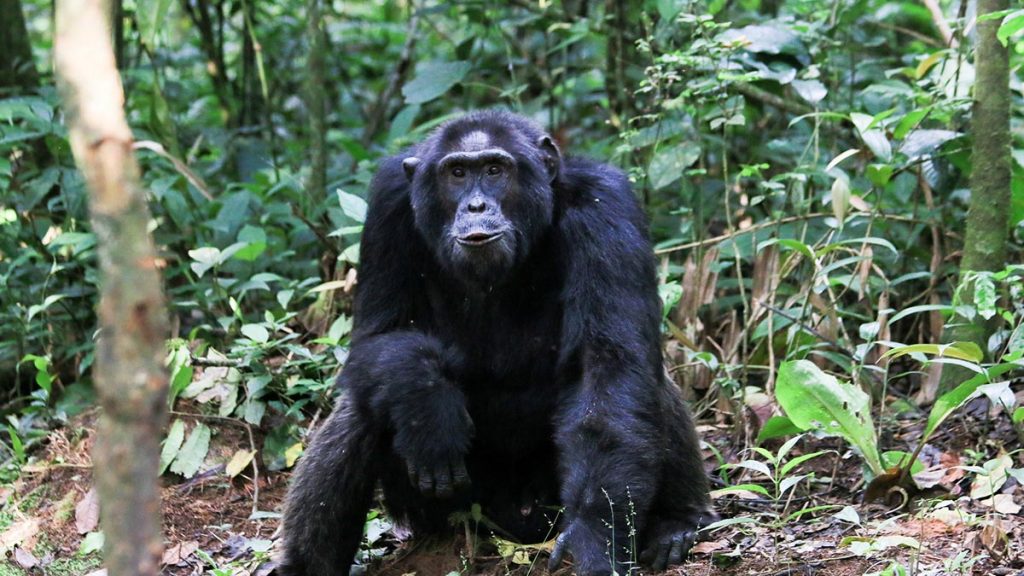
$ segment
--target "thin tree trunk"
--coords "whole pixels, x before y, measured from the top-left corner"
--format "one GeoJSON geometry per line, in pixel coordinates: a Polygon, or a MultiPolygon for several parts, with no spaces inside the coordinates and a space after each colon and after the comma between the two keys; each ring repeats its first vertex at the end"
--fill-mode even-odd
{"type": "Polygon", "coordinates": [[[107,571],[112,576],[145,576],[158,574],[162,547],[158,477],[159,440],[166,416],[167,379],[163,364],[168,323],[152,242],[146,229],[150,218],[132,149],[133,137],[123,112],[123,92],[111,40],[110,5],[105,0],[58,0],[56,23],[55,67],[66,114],[72,151],[89,187],[91,222],[99,241],[98,250],[102,289],[98,313],[100,329],[93,372],[103,412],[94,451],[94,475],[100,498],[107,571]]]}
{"type": "MultiPolygon", "coordinates": [[[[996,38],[1000,19],[981,20],[984,15],[1002,11],[1009,7],[1009,0],[979,0],[977,7],[977,43],[975,55],[976,75],[971,129],[974,139],[972,154],[971,193],[964,249],[960,267],[962,277],[967,271],[997,271],[1005,266],[1008,237],[1008,215],[1010,211],[1011,155],[1010,125],[1009,52],[996,38]]],[[[973,341],[984,349],[992,327],[979,317],[972,320],[957,318],[944,337],[946,341],[973,341]]],[[[951,366],[944,366],[941,389],[957,385],[966,373],[951,366]]],[[[967,304],[971,303],[972,289],[962,290],[967,304]]]]}
{"type": "Polygon", "coordinates": [[[327,156],[326,151],[325,67],[325,49],[324,32],[321,27],[321,0],[307,0],[307,33],[309,41],[309,52],[307,60],[306,96],[309,119],[311,166],[311,173],[306,186],[306,197],[310,202],[319,203],[325,197],[327,156]]]}
{"type": "Polygon", "coordinates": [[[25,91],[37,86],[39,79],[33,60],[30,42],[20,0],[0,0],[0,95],[8,88],[15,88],[25,91]]]}
{"type": "Polygon", "coordinates": [[[1000,19],[980,21],[983,15],[1004,10],[1009,7],[1009,0],[978,0],[978,42],[975,58],[976,77],[972,118],[972,130],[974,141],[972,155],[971,196],[961,270],[990,271],[1001,269],[1005,265],[1010,199],[1011,165],[1009,64],[1009,50],[996,39],[1000,19]]]}

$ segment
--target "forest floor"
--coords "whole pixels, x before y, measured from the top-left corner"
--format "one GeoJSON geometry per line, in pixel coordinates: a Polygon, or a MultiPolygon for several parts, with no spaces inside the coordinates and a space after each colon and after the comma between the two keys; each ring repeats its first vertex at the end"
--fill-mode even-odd
{"type": "MultiPolygon", "coordinates": [[[[1012,476],[1002,483],[995,499],[981,500],[960,463],[972,448],[956,445],[958,439],[978,436],[978,420],[968,414],[934,442],[949,446],[923,451],[923,457],[945,462],[938,490],[913,499],[913,511],[893,511],[882,505],[859,505],[862,487],[859,461],[835,439],[806,438],[798,447],[805,453],[824,449],[825,454],[807,461],[793,490],[777,501],[752,492],[736,491],[716,498],[716,509],[733,523],[713,532],[696,545],[686,565],[663,574],[743,576],[903,574],[986,574],[992,576],[1024,574],[1024,519],[1020,514],[1022,492],[1012,476]]],[[[272,574],[278,517],[290,474],[260,472],[258,495],[251,478],[242,474],[230,480],[225,473],[225,464],[236,447],[246,444],[242,428],[217,425],[206,469],[187,482],[167,473],[163,480],[163,519],[167,548],[163,558],[164,574],[178,576],[200,574],[265,576],[272,574]]],[[[92,486],[90,452],[94,435],[95,411],[51,433],[44,445],[23,468],[18,482],[0,489],[0,545],[6,553],[6,562],[0,560],[0,576],[28,574],[100,576],[98,505],[92,486]]],[[[549,545],[521,546],[473,534],[469,527],[454,528],[450,542],[401,541],[407,536],[381,518],[367,524],[374,559],[366,573],[384,576],[446,576],[453,573],[495,576],[544,575],[549,545]],[[467,538],[475,538],[477,554],[468,554],[467,538]]],[[[703,425],[702,436],[730,461],[738,460],[725,426],[703,425]]],[[[1016,438],[1001,438],[1007,432],[999,427],[988,431],[987,438],[1014,445],[1016,438]]],[[[733,484],[754,481],[733,470],[733,484]]],[[[568,576],[572,569],[567,565],[554,574],[568,576]]]]}

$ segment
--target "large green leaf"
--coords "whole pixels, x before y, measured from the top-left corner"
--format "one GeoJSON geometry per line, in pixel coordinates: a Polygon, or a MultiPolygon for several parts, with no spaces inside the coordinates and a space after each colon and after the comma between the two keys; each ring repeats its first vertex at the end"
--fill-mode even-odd
{"type": "Polygon", "coordinates": [[[163,444],[160,457],[160,474],[162,475],[177,455],[184,441],[185,426],[183,420],[177,419],[173,423],[163,444]]]}
{"type": "Polygon", "coordinates": [[[987,369],[984,373],[978,374],[965,381],[952,390],[943,395],[936,400],[929,415],[926,427],[922,435],[922,442],[926,441],[937,428],[952,412],[980,394],[980,388],[995,378],[1013,370],[1021,370],[1021,365],[1016,363],[1016,358],[1006,357],[1014,361],[998,364],[987,369]]]}
{"type": "Polygon", "coordinates": [[[857,386],[843,382],[824,372],[811,362],[806,360],[784,362],[780,367],[776,383],[777,399],[794,425],[803,430],[814,430],[843,437],[859,451],[874,474],[881,474],[882,468],[875,431],[870,411],[870,396],[857,386]]]}
{"type": "Polygon", "coordinates": [[[402,91],[406,104],[418,104],[430,101],[442,95],[462,80],[471,68],[471,63],[464,61],[455,61],[453,62],[432,62],[423,64],[418,67],[416,77],[402,88],[402,91]]]}
{"type": "Polygon", "coordinates": [[[198,423],[188,437],[184,444],[178,452],[176,457],[170,467],[171,471],[187,478],[192,478],[199,470],[208,452],[211,435],[211,429],[202,423],[198,423]]]}
{"type": "Polygon", "coordinates": [[[345,215],[359,223],[364,223],[368,207],[367,203],[363,198],[347,192],[341,189],[337,189],[336,193],[338,197],[340,205],[345,215]]]}
{"type": "Polygon", "coordinates": [[[137,7],[135,14],[142,42],[152,49],[154,46],[156,36],[163,27],[171,4],[171,0],[139,0],[136,5],[137,7]]]}
{"type": "Polygon", "coordinates": [[[700,158],[701,148],[694,142],[683,142],[676,145],[662,147],[650,162],[648,173],[651,185],[656,191],[666,187],[681,178],[685,170],[700,158]]]}
{"type": "Polygon", "coordinates": [[[861,113],[851,113],[850,118],[856,127],[862,140],[868,147],[876,157],[885,162],[892,160],[892,152],[891,145],[882,129],[874,127],[875,121],[875,117],[861,113]]]}
{"type": "Polygon", "coordinates": [[[1007,46],[1009,38],[1024,29],[1024,10],[1018,10],[1007,15],[1001,24],[997,32],[997,37],[1004,47],[1007,46]]]}

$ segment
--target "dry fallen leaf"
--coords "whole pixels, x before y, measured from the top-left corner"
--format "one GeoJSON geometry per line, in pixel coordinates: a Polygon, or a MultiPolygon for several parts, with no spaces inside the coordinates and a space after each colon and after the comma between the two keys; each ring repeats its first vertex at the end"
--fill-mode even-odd
{"type": "Polygon", "coordinates": [[[97,492],[95,488],[91,488],[78,503],[75,508],[75,523],[76,529],[79,534],[85,534],[96,530],[99,519],[99,504],[97,492]]]}
{"type": "Polygon", "coordinates": [[[1009,546],[1008,536],[1002,528],[999,521],[997,519],[984,527],[980,534],[980,538],[981,542],[991,555],[994,560],[999,561],[1005,556],[1009,546]]]}
{"type": "Polygon", "coordinates": [[[180,564],[199,549],[199,543],[196,541],[189,541],[168,546],[163,555],[162,560],[163,565],[175,566],[180,564]]]}
{"type": "Polygon", "coordinates": [[[710,554],[710,553],[728,548],[728,541],[723,539],[721,540],[699,542],[691,548],[691,552],[695,554],[710,554]]]}
{"type": "Polygon", "coordinates": [[[997,494],[990,498],[982,500],[979,503],[984,506],[992,508],[997,512],[1012,515],[1018,514],[1022,509],[1021,505],[1015,503],[1011,494],[997,494]]]}
{"type": "Polygon", "coordinates": [[[27,548],[33,548],[36,536],[39,531],[40,523],[39,519],[32,517],[17,522],[13,524],[5,531],[0,536],[0,549],[5,550],[11,550],[17,545],[27,548]]]}
{"type": "Polygon", "coordinates": [[[39,565],[39,561],[29,552],[20,546],[16,546],[13,551],[13,558],[16,564],[23,569],[28,570],[39,565]]]}

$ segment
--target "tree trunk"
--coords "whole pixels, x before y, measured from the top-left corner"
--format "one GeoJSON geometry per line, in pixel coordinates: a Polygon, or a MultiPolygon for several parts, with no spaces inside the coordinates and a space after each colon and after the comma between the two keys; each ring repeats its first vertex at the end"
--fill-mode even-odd
{"type": "Polygon", "coordinates": [[[22,10],[20,0],[0,0],[0,95],[8,91],[4,89],[19,89],[16,91],[26,91],[37,86],[39,80],[33,59],[26,24],[22,10]]]}
{"type": "MultiPolygon", "coordinates": [[[[1011,194],[1011,149],[1010,128],[1009,51],[996,38],[1001,19],[980,20],[984,15],[1006,10],[1010,0],[978,0],[977,44],[975,54],[976,75],[971,131],[974,137],[972,155],[971,194],[963,255],[960,267],[962,278],[967,271],[997,271],[1005,266],[1011,194]]],[[[973,321],[957,316],[944,337],[944,341],[972,341],[985,349],[992,327],[977,315],[973,321]]],[[[945,390],[960,383],[968,374],[965,369],[952,366],[944,366],[941,389],[945,390]]],[[[969,287],[962,292],[966,304],[971,304],[973,290],[969,287]]]]}
{"type": "Polygon", "coordinates": [[[91,222],[98,239],[101,292],[98,314],[100,328],[93,373],[103,411],[95,446],[93,471],[100,498],[107,571],[112,576],[158,575],[162,547],[158,477],[159,440],[165,420],[167,379],[163,364],[168,324],[153,245],[146,228],[150,218],[132,149],[133,137],[123,112],[123,92],[111,40],[110,5],[103,0],[59,0],[56,15],[55,68],[68,123],[71,148],[89,187],[91,222]]]}

